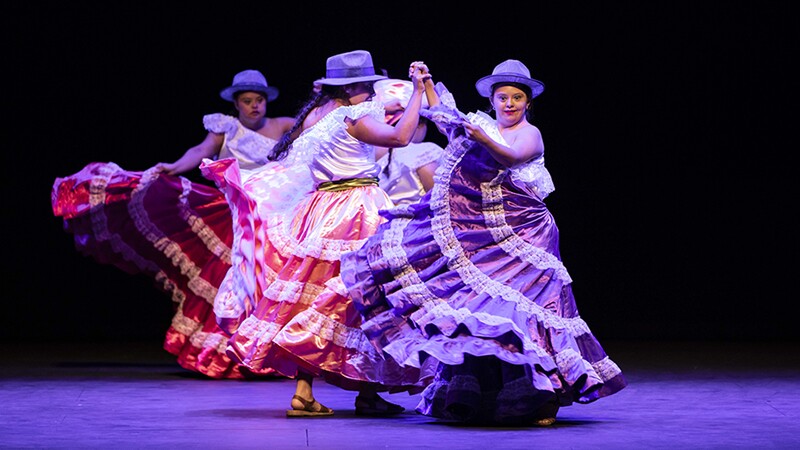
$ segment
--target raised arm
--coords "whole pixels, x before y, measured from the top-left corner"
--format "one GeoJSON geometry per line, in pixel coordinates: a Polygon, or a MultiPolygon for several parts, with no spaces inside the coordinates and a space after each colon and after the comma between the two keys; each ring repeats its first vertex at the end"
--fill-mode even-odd
{"type": "Polygon", "coordinates": [[[413,76],[414,70],[418,70],[422,74],[427,76],[424,79],[424,90],[427,102],[430,107],[434,107],[440,103],[439,95],[435,90],[435,85],[431,75],[427,66],[424,62],[418,61],[411,64],[410,69],[410,76],[413,76]]]}
{"type": "Polygon", "coordinates": [[[393,148],[406,146],[410,143],[417,129],[423,94],[425,90],[424,84],[426,79],[430,78],[430,74],[412,64],[411,75],[413,90],[410,98],[402,116],[395,126],[389,125],[382,121],[376,120],[370,117],[365,117],[349,124],[348,132],[353,136],[361,141],[374,145],[393,148]]]}

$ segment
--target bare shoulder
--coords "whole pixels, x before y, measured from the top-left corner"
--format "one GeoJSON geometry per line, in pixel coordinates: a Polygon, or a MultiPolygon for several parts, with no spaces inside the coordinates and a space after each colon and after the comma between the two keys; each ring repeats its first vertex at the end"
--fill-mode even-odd
{"type": "Polygon", "coordinates": [[[541,133],[538,127],[528,122],[524,128],[520,131],[522,131],[530,136],[537,137],[541,138],[541,133]]]}
{"type": "Polygon", "coordinates": [[[542,143],[542,136],[539,128],[532,124],[528,123],[525,126],[518,130],[518,138],[524,145],[529,146],[533,146],[537,151],[541,149],[542,143]]]}
{"type": "Polygon", "coordinates": [[[272,119],[279,129],[285,132],[292,128],[295,122],[295,118],[291,117],[282,116],[280,117],[276,117],[272,119]]]}
{"type": "Polygon", "coordinates": [[[536,142],[541,140],[541,131],[534,125],[527,122],[517,128],[512,130],[508,130],[503,133],[503,136],[509,144],[513,144],[516,142],[536,142]]]}

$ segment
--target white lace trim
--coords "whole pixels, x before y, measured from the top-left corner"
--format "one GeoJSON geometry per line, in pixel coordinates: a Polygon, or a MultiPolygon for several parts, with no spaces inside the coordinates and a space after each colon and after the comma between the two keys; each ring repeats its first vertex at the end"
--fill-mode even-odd
{"type": "Polygon", "coordinates": [[[562,262],[554,255],[540,248],[528,243],[516,234],[506,221],[505,211],[503,206],[501,184],[505,176],[506,171],[502,171],[493,181],[481,185],[483,204],[482,208],[485,221],[489,230],[492,234],[494,241],[509,254],[517,256],[540,269],[552,269],[556,271],[557,278],[562,280],[566,283],[571,283],[572,280],[562,262]]]}
{"type": "Polygon", "coordinates": [[[349,327],[313,309],[308,309],[298,314],[285,326],[259,319],[252,315],[246,318],[239,328],[237,334],[246,338],[251,342],[256,342],[260,345],[271,343],[283,328],[296,324],[305,331],[332,343],[337,346],[354,350],[360,353],[371,355],[372,360],[378,360],[382,358],[366,337],[360,328],[349,327]]]}
{"type": "MultiPolygon", "coordinates": [[[[128,205],[128,211],[138,231],[158,250],[168,257],[174,266],[179,268],[182,274],[189,278],[189,287],[198,290],[193,292],[213,304],[217,289],[199,277],[201,270],[182,250],[179,245],[165,236],[151,221],[143,204],[147,189],[158,176],[149,170],[143,173],[141,181],[131,194],[131,199],[128,205]]],[[[181,176],[182,192],[178,200],[179,215],[187,224],[193,232],[205,245],[207,249],[227,264],[231,265],[231,251],[204,221],[194,213],[188,203],[188,196],[192,190],[192,182],[181,176]]]]}
{"type": "MultiPolygon", "coordinates": [[[[533,316],[547,327],[567,331],[574,335],[589,334],[588,325],[580,318],[566,318],[559,316],[529,300],[520,292],[491,279],[474,266],[466,256],[455,234],[450,221],[450,213],[447,195],[452,171],[472,144],[465,139],[450,142],[451,153],[446,154],[440,163],[436,184],[432,190],[431,201],[433,235],[442,252],[448,259],[448,267],[458,272],[465,284],[477,293],[486,293],[491,296],[499,296],[515,303],[517,309],[533,316]]],[[[464,316],[464,312],[455,310],[442,299],[435,296],[421,280],[413,268],[409,265],[406,252],[402,245],[402,233],[408,219],[397,218],[390,222],[390,228],[383,234],[382,251],[405,296],[421,309],[412,315],[412,319],[423,329],[425,324],[442,317],[452,317],[460,323],[464,316]]],[[[541,269],[555,269],[555,276],[560,277],[566,285],[571,279],[561,263],[552,255],[525,242],[505,222],[499,185],[506,172],[502,172],[497,179],[484,187],[485,202],[489,205],[486,215],[487,222],[497,243],[507,252],[524,260],[541,269]]],[[[523,339],[523,345],[526,350],[539,352],[539,345],[530,340],[526,333],[517,330],[523,339]]],[[[480,317],[490,323],[494,319],[480,317]]]]}
{"type": "Polygon", "coordinates": [[[281,303],[297,303],[301,298],[306,283],[295,281],[276,280],[271,283],[264,293],[265,297],[281,303]]]}
{"type": "MultiPolygon", "coordinates": [[[[277,273],[268,266],[263,266],[264,272],[262,276],[263,280],[259,280],[259,286],[267,286],[262,295],[258,297],[258,301],[270,301],[280,303],[310,305],[317,296],[324,290],[324,286],[317,285],[309,282],[281,280],[277,278],[277,273]]],[[[240,287],[250,284],[246,281],[242,270],[236,270],[232,267],[226,275],[214,303],[214,312],[219,318],[235,319],[250,311],[246,305],[250,305],[254,307],[257,299],[254,292],[246,291],[240,287]]],[[[250,278],[256,276],[251,274],[250,278]]]]}
{"type": "Polygon", "coordinates": [[[203,116],[203,123],[206,130],[211,132],[223,134],[236,130],[237,120],[235,117],[219,113],[214,113],[203,116]]]}
{"type": "Polygon", "coordinates": [[[213,349],[215,352],[224,354],[227,348],[228,338],[220,333],[213,333],[202,331],[198,331],[190,336],[189,341],[193,347],[205,350],[209,349],[213,349]]]}
{"type": "Polygon", "coordinates": [[[93,232],[97,240],[103,242],[109,242],[114,252],[123,256],[123,258],[133,263],[141,270],[146,272],[155,273],[160,271],[158,267],[153,262],[142,257],[132,248],[117,234],[113,234],[108,230],[107,219],[104,209],[107,185],[111,176],[122,169],[114,163],[110,163],[100,167],[97,174],[91,181],[89,185],[89,195],[88,202],[90,206],[90,214],[93,232]]]}
{"type": "Polygon", "coordinates": [[[270,214],[267,223],[268,237],[272,244],[284,257],[295,256],[302,258],[311,257],[327,261],[338,261],[343,253],[357,250],[366,242],[367,238],[355,240],[323,238],[305,238],[302,243],[291,235],[289,227],[288,216],[283,213],[270,214]]]}
{"type": "Polygon", "coordinates": [[[373,360],[381,358],[378,354],[375,348],[369,341],[363,331],[359,328],[349,327],[313,309],[307,309],[295,317],[292,322],[299,324],[306,331],[320,337],[325,340],[333,343],[337,346],[354,350],[359,353],[371,355],[373,360]]]}
{"type": "MultiPolygon", "coordinates": [[[[112,250],[138,266],[141,270],[153,273],[156,283],[160,283],[162,290],[171,294],[171,298],[178,306],[170,324],[179,333],[188,337],[191,345],[200,348],[213,348],[218,352],[224,352],[227,338],[221,335],[202,331],[202,323],[187,317],[182,313],[186,295],[154,263],[142,257],[122,240],[120,236],[109,232],[104,208],[106,191],[110,177],[122,169],[115,164],[110,163],[100,169],[98,175],[92,179],[89,188],[90,192],[89,201],[92,226],[97,240],[111,243],[112,250]]],[[[181,256],[182,252],[176,250],[176,245],[170,245],[166,239],[157,239],[150,223],[141,202],[152,179],[147,177],[146,172],[136,189],[132,192],[130,202],[128,206],[130,215],[140,233],[153,243],[155,248],[160,249],[176,264],[182,268],[182,273],[196,275],[189,265],[185,263],[186,258],[181,256]]],[[[216,289],[205,280],[194,276],[190,279],[189,287],[202,298],[213,301],[216,289]]],[[[202,240],[207,244],[214,241],[212,232],[205,233],[196,226],[203,222],[198,219],[192,227],[195,232],[207,238],[202,240]]],[[[183,200],[181,204],[183,212],[188,212],[188,206],[183,200]]],[[[184,194],[180,199],[185,200],[186,189],[191,189],[184,183],[184,194]]],[[[224,248],[221,244],[217,249],[224,248]]],[[[184,217],[191,216],[183,213],[184,217]]]]}
{"type": "Polygon", "coordinates": [[[622,372],[618,365],[611,360],[607,356],[602,359],[592,364],[592,366],[597,373],[603,381],[606,381],[612,379],[622,373],[622,372]]]}
{"type": "Polygon", "coordinates": [[[193,319],[186,317],[180,308],[173,317],[171,323],[171,327],[180,334],[187,337],[187,341],[194,347],[200,349],[212,349],[219,353],[224,353],[227,346],[228,338],[224,334],[202,331],[203,324],[193,319]]]}
{"type": "MultiPolygon", "coordinates": [[[[521,186],[526,186],[534,191],[539,198],[544,199],[555,190],[551,176],[544,164],[544,156],[535,159],[519,165],[510,168],[511,178],[515,183],[521,186]]],[[[471,123],[478,125],[494,140],[504,145],[508,144],[501,135],[494,119],[484,112],[479,111],[467,115],[471,123]]]]}
{"type": "Polygon", "coordinates": [[[271,343],[281,328],[279,324],[258,319],[255,315],[249,315],[241,324],[237,330],[237,334],[246,338],[250,341],[257,341],[261,343],[271,343]]]}
{"type": "Polygon", "coordinates": [[[559,371],[564,374],[571,373],[585,373],[594,374],[598,380],[605,382],[612,379],[621,373],[621,369],[612,361],[607,356],[600,360],[592,363],[584,359],[582,355],[573,349],[565,349],[555,355],[555,360],[557,364],[559,371]]]}
{"type": "Polygon", "coordinates": [[[382,122],[384,121],[385,111],[380,102],[366,101],[356,105],[340,106],[330,112],[311,127],[303,131],[293,143],[285,164],[288,167],[297,164],[309,164],[319,150],[325,146],[317,144],[321,136],[327,137],[346,130],[348,119],[356,120],[365,116],[370,116],[382,122]]]}
{"type": "Polygon", "coordinates": [[[172,319],[171,324],[172,328],[179,332],[181,334],[186,336],[190,336],[202,328],[202,324],[195,320],[186,317],[183,313],[181,308],[175,314],[172,319]]]}

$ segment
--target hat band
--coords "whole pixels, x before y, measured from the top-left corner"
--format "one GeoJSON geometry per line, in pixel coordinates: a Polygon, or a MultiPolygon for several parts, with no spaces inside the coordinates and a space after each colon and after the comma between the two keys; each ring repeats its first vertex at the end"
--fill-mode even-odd
{"type": "Polygon", "coordinates": [[[326,72],[326,78],[348,78],[364,76],[371,76],[375,75],[374,67],[370,66],[368,67],[363,67],[340,69],[328,69],[326,72]]]}

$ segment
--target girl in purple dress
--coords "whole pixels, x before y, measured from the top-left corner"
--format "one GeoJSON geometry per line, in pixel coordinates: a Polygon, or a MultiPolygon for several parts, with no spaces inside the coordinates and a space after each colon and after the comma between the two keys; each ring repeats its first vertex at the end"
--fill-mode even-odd
{"type": "Polygon", "coordinates": [[[427,80],[424,86],[432,109],[422,112],[447,133],[449,142],[436,174],[435,185],[417,204],[383,213],[389,219],[359,250],[342,255],[341,278],[365,321],[361,327],[374,345],[403,366],[420,367],[432,358],[440,363],[434,376],[422,381],[427,385],[416,411],[435,418],[471,423],[551,425],[560,406],[591,402],[621,390],[627,384],[618,366],[611,361],[578,313],[571,287],[571,279],[559,256],[559,230],[543,199],[555,189],[544,163],[544,145],[539,129],[527,121],[532,99],[542,93],[545,85],[531,77],[528,68],[518,60],[506,60],[475,84],[480,95],[490,99],[496,118],[481,112],[464,115],[457,110],[449,92],[427,80]]]}

